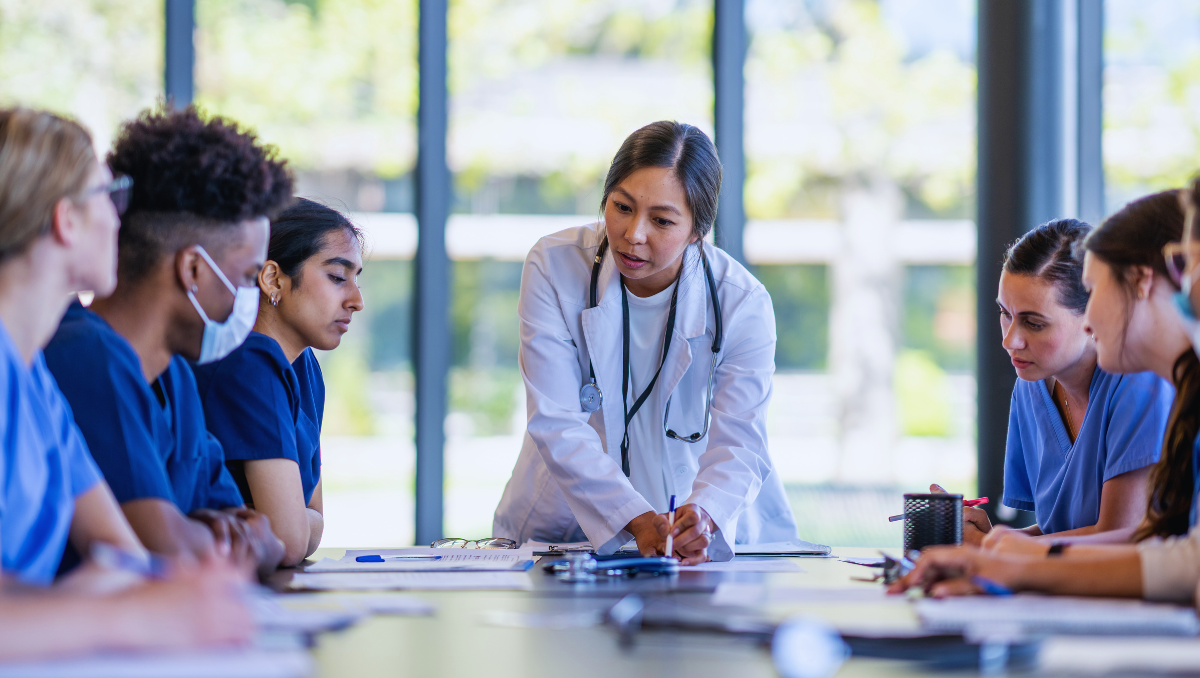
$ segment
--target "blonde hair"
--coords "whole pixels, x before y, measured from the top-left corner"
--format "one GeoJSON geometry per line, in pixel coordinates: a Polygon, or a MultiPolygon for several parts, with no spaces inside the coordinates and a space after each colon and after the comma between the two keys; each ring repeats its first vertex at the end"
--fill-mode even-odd
{"type": "Polygon", "coordinates": [[[55,207],[64,197],[80,198],[97,158],[90,133],[77,122],[48,112],[24,108],[0,109],[0,262],[25,251],[35,240],[49,232],[55,207]]]}

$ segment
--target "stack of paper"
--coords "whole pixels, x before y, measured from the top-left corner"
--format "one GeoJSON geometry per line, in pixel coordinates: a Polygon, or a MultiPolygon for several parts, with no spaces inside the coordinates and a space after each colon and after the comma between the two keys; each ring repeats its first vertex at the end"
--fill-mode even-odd
{"type": "Polygon", "coordinates": [[[210,678],[214,676],[225,678],[300,678],[312,674],[313,662],[308,653],[302,650],[272,650],[247,649],[235,650],[157,654],[111,654],[74,659],[29,663],[0,664],[0,678],[210,678]]]}
{"type": "Polygon", "coordinates": [[[888,596],[883,586],[871,585],[837,588],[785,587],[769,587],[765,584],[749,582],[720,582],[711,599],[712,605],[722,605],[752,607],[768,604],[778,605],[797,604],[868,604],[877,605],[884,604],[907,603],[904,596],[888,596]]]}
{"type": "Polygon", "coordinates": [[[1013,596],[971,596],[939,600],[927,599],[919,601],[916,607],[923,626],[927,629],[948,632],[977,632],[992,627],[1007,627],[1034,634],[1108,635],[1196,635],[1200,630],[1200,623],[1194,609],[1132,600],[1097,599],[1022,594],[1013,596]]]}
{"type": "Polygon", "coordinates": [[[1045,640],[1038,655],[1038,667],[1041,673],[1071,675],[1177,675],[1194,674],[1200,665],[1200,641],[1190,638],[1168,638],[1058,637],[1045,640]]]}
{"type": "Polygon", "coordinates": [[[823,556],[830,555],[831,547],[800,540],[791,540],[793,541],[755,544],[738,544],[734,546],[736,555],[773,556],[823,556]]]}
{"type": "Polygon", "coordinates": [[[452,572],[337,572],[299,573],[294,575],[291,584],[294,589],[321,590],[530,590],[534,587],[528,573],[523,571],[502,571],[480,572],[474,571],[452,572]]]}
{"type": "Polygon", "coordinates": [[[350,550],[339,560],[326,558],[304,569],[309,573],[354,572],[402,572],[495,571],[528,570],[533,564],[531,549],[472,549],[450,548],[442,549],[420,548],[398,548],[394,549],[350,550]],[[383,562],[359,562],[360,557],[376,557],[383,562]]]}

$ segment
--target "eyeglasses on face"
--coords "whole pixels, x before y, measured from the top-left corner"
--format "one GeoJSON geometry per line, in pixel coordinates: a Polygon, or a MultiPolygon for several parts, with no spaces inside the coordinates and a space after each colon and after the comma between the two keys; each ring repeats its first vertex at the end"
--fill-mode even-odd
{"type": "Polygon", "coordinates": [[[109,183],[89,189],[82,195],[85,199],[94,195],[102,193],[107,193],[118,214],[122,215],[128,208],[130,201],[133,183],[131,177],[123,175],[116,177],[109,183]]]}
{"type": "Polygon", "coordinates": [[[505,538],[494,538],[489,538],[473,540],[469,540],[458,538],[445,538],[437,540],[430,544],[431,548],[468,548],[468,544],[475,544],[470,548],[483,549],[514,549],[518,548],[518,544],[513,540],[505,538]]]}

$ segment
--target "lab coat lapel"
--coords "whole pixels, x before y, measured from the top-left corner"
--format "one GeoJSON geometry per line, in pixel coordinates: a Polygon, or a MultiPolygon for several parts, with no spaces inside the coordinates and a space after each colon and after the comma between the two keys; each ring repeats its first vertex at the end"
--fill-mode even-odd
{"type": "Polygon", "coordinates": [[[611,257],[606,255],[598,280],[599,295],[597,307],[583,310],[581,318],[588,351],[596,374],[597,385],[602,394],[602,409],[606,440],[607,452],[620,463],[620,444],[623,433],[623,410],[621,400],[621,385],[622,317],[619,276],[611,257]]]}
{"type": "MultiPolygon", "coordinates": [[[[684,269],[680,279],[680,286],[677,304],[677,318],[670,352],[662,375],[664,392],[671,395],[692,364],[693,356],[689,339],[704,336],[706,327],[707,293],[706,283],[697,248],[689,247],[686,254],[684,269]]],[[[674,406],[678,408],[682,405],[676,401],[674,406]]]]}

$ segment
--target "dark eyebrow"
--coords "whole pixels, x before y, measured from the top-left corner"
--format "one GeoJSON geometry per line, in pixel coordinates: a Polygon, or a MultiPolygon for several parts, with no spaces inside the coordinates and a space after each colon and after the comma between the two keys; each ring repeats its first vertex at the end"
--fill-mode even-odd
{"type": "MultiPolygon", "coordinates": [[[[335,265],[340,266],[348,270],[354,270],[354,263],[347,259],[342,257],[334,257],[324,261],[322,265],[335,265]]],[[[361,273],[362,269],[360,267],[357,272],[361,273]]]]}
{"type": "MultiPolygon", "coordinates": [[[[1029,318],[1039,318],[1047,320],[1049,318],[1040,313],[1032,311],[1023,311],[1016,314],[1017,316],[1029,318]]],[[[1001,310],[1008,311],[999,300],[996,300],[997,305],[1001,310]]]]}
{"type": "MultiPolygon", "coordinates": [[[[679,209],[672,205],[657,205],[650,208],[652,210],[660,210],[669,211],[681,216],[683,215],[679,209]]],[[[636,203],[636,199],[621,187],[616,187],[613,192],[618,192],[618,191],[630,201],[636,203]]]]}

